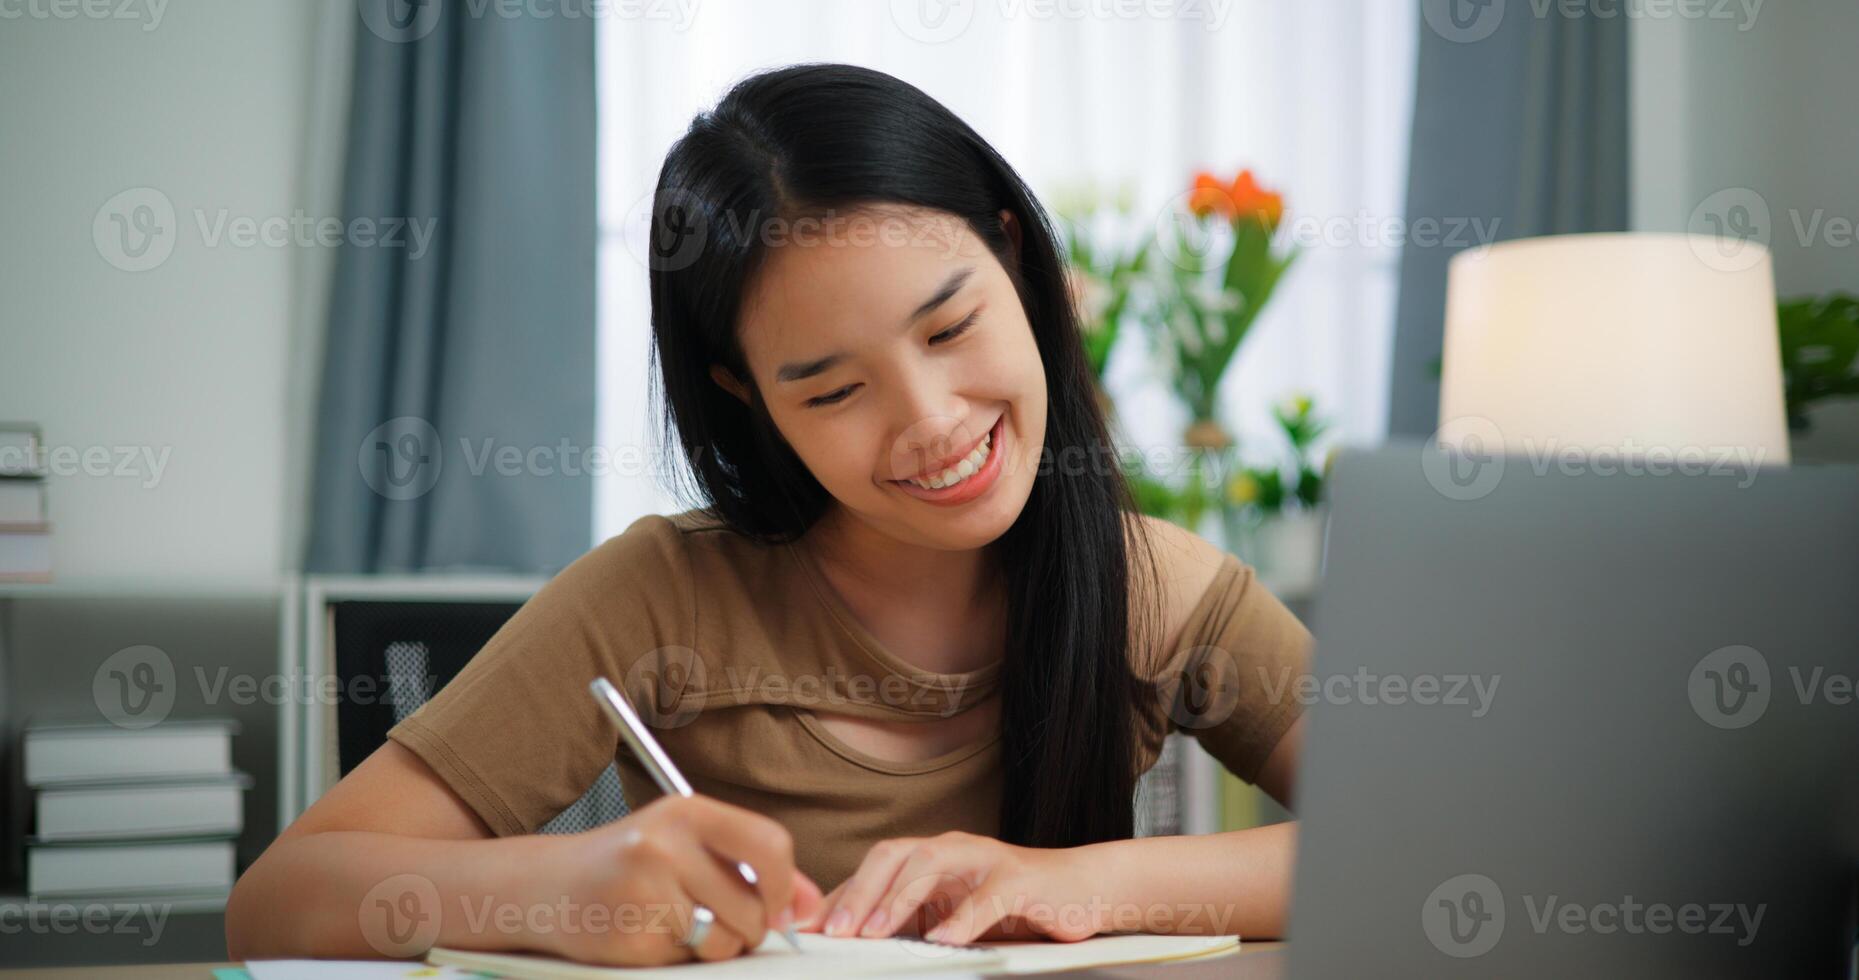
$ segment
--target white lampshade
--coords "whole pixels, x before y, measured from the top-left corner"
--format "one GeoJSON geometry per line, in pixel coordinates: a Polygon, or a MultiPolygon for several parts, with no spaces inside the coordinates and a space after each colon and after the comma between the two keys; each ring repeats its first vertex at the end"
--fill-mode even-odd
{"type": "Polygon", "coordinates": [[[1738,242],[1735,261],[1718,261],[1720,240],[1691,234],[1575,234],[1513,241],[1458,253],[1449,265],[1438,442],[1443,445],[1487,451],[1520,454],[1571,449],[1634,455],[1740,449],[1766,464],[1787,463],[1789,456],[1771,258],[1757,242],[1738,242]]]}

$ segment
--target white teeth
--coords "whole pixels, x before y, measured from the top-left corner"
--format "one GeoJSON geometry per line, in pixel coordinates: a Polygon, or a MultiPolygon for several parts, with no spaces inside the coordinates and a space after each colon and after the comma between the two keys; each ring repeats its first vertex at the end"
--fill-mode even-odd
{"type": "Polygon", "coordinates": [[[991,430],[971,454],[963,459],[954,467],[946,469],[926,480],[912,479],[906,481],[925,489],[943,489],[971,476],[985,463],[991,449],[991,430]]]}

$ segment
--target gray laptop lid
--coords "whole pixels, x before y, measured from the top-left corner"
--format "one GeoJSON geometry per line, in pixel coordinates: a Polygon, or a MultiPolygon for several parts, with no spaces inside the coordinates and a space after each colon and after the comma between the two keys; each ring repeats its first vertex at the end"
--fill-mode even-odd
{"type": "Polygon", "coordinates": [[[1336,467],[1324,581],[1314,612],[1313,688],[1295,692],[1310,712],[1296,800],[1302,822],[1290,945],[1291,976],[1845,976],[1851,965],[1859,736],[1859,468],[1723,469],[1690,476],[1569,471],[1521,456],[1444,468],[1435,450],[1413,447],[1344,454],[1336,467]]]}

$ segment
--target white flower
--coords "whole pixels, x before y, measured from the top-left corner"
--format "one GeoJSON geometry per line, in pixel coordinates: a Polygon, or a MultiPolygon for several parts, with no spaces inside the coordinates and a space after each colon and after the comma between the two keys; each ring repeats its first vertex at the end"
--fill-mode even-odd
{"type": "Polygon", "coordinates": [[[1240,308],[1240,300],[1237,294],[1221,286],[1204,282],[1196,282],[1188,288],[1200,308],[1215,313],[1225,313],[1235,311],[1240,308]]]}
{"type": "Polygon", "coordinates": [[[1177,336],[1180,346],[1191,355],[1198,355],[1203,347],[1198,328],[1185,306],[1178,305],[1173,308],[1170,324],[1177,336]]]}

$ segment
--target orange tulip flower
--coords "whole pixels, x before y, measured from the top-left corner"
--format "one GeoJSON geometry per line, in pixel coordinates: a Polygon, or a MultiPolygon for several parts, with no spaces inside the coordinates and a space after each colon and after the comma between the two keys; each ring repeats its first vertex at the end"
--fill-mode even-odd
{"type": "Polygon", "coordinates": [[[1249,169],[1244,169],[1229,186],[1207,171],[1197,172],[1188,200],[1188,208],[1198,217],[1218,215],[1232,221],[1253,220],[1262,224],[1269,230],[1275,229],[1283,215],[1284,207],[1282,195],[1259,185],[1249,169]]]}
{"type": "Polygon", "coordinates": [[[1229,218],[1233,212],[1233,198],[1227,186],[1209,172],[1202,171],[1196,174],[1188,201],[1189,209],[1198,217],[1206,217],[1214,213],[1229,218]]]}
{"type": "Polygon", "coordinates": [[[1234,183],[1232,190],[1236,216],[1256,218],[1269,229],[1275,228],[1282,217],[1284,208],[1282,194],[1262,187],[1256,182],[1251,171],[1247,169],[1241,171],[1234,183]]]}

